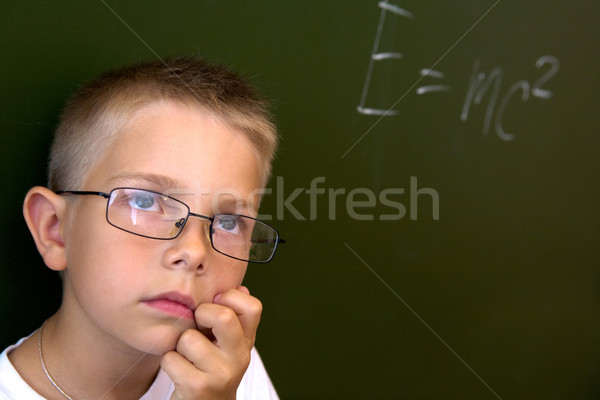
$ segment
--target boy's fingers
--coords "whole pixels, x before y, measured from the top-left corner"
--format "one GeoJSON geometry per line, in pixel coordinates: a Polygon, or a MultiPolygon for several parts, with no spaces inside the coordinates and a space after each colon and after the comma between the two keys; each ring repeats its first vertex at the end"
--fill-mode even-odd
{"type": "MultiPolygon", "coordinates": [[[[228,353],[223,352],[200,332],[194,329],[187,329],[181,336],[176,347],[176,352],[180,355],[184,357],[188,364],[193,365],[194,369],[198,369],[207,373],[213,373],[217,371],[224,374],[227,368],[221,367],[230,361],[226,361],[229,357],[222,357],[228,353]]],[[[239,332],[238,336],[242,335],[239,332]]]]}
{"type": "Polygon", "coordinates": [[[239,285],[238,290],[243,292],[244,293],[248,295],[250,294],[250,292],[248,288],[244,286],[240,286],[239,285]]]}
{"type": "MultiPolygon", "coordinates": [[[[240,354],[245,351],[249,351],[250,339],[246,337],[240,321],[235,312],[230,308],[222,305],[210,303],[203,303],[195,310],[195,317],[198,329],[202,330],[205,328],[209,329],[214,337],[214,343],[219,348],[230,354],[240,354]]],[[[182,342],[184,332],[179,342],[182,342]]]]}
{"type": "Polygon", "coordinates": [[[248,289],[244,287],[240,287],[239,289],[232,289],[225,292],[220,295],[215,297],[215,303],[229,308],[233,310],[237,316],[239,320],[245,335],[251,342],[254,345],[256,334],[263,308],[261,302],[256,298],[249,295],[248,289]]]}
{"type": "Polygon", "coordinates": [[[250,362],[250,356],[262,310],[262,305],[259,300],[251,296],[246,288],[242,287],[236,289],[232,289],[215,296],[214,303],[202,303],[196,309],[194,315],[199,330],[189,328],[181,335],[177,343],[176,350],[166,353],[161,360],[161,366],[172,379],[175,385],[175,392],[179,399],[197,398],[201,392],[205,398],[213,398],[208,393],[218,394],[216,398],[223,399],[223,388],[229,388],[233,391],[226,396],[233,398],[237,387],[250,362]],[[213,335],[205,335],[201,331],[210,331],[213,335]]]}
{"type": "Polygon", "coordinates": [[[203,370],[205,369],[201,362],[209,358],[209,355],[214,352],[214,347],[208,338],[200,332],[194,329],[187,329],[180,337],[176,346],[176,352],[181,355],[194,364],[196,368],[203,370]]]}
{"type": "Polygon", "coordinates": [[[249,351],[247,357],[234,360],[225,356],[219,349],[198,331],[190,329],[183,333],[177,345],[176,351],[167,352],[161,360],[161,367],[171,379],[176,387],[172,399],[216,399],[235,398],[235,393],[249,362],[249,351]]]}
{"type": "Polygon", "coordinates": [[[176,387],[186,387],[189,382],[196,382],[196,384],[201,384],[198,373],[203,373],[185,357],[181,354],[174,351],[170,351],[163,355],[161,362],[161,367],[171,379],[176,387]]]}

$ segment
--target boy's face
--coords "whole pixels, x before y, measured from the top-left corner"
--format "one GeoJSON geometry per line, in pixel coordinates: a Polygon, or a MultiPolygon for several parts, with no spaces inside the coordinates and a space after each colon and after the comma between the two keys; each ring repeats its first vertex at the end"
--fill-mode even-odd
{"type": "MultiPolygon", "coordinates": [[[[212,249],[205,228],[208,221],[191,216],[178,238],[171,240],[156,240],[133,235],[109,225],[105,218],[106,198],[91,196],[82,196],[69,199],[72,203],[69,227],[63,231],[67,254],[67,274],[65,278],[65,309],[99,336],[139,350],[157,354],[173,349],[183,330],[196,327],[195,320],[178,308],[171,310],[169,300],[161,302],[161,297],[186,296],[196,304],[213,301],[215,295],[240,286],[248,264],[225,256],[212,249]]],[[[133,187],[168,194],[185,202],[193,213],[211,216],[216,212],[228,212],[256,216],[261,173],[258,161],[252,146],[242,133],[235,132],[204,113],[174,103],[158,103],[145,107],[109,148],[87,177],[82,190],[109,192],[116,187],[133,187]]]]}

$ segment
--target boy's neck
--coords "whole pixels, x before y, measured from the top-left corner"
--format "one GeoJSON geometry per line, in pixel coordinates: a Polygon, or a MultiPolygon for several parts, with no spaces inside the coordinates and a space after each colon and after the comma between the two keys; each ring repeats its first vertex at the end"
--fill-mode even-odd
{"type": "MultiPolygon", "coordinates": [[[[43,330],[42,345],[44,362],[49,374],[62,390],[74,399],[87,398],[100,398],[104,400],[130,398],[139,398],[148,390],[154,379],[159,368],[160,357],[152,355],[148,355],[137,351],[120,349],[92,335],[84,334],[62,318],[60,312],[48,320],[43,330]]],[[[64,400],[64,396],[52,385],[42,369],[38,351],[39,330],[9,356],[11,361],[19,373],[31,387],[48,399],[54,398],[64,400]]]]}

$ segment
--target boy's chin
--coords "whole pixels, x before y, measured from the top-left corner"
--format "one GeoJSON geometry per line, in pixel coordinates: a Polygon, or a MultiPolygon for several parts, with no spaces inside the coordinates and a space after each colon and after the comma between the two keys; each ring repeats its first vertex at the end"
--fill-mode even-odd
{"type": "Polygon", "coordinates": [[[184,331],[192,327],[173,326],[158,330],[151,335],[145,338],[142,348],[137,347],[146,354],[161,356],[170,351],[176,350],[176,347],[180,337],[184,331]]]}
{"type": "Polygon", "coordinates": [[[138,348],[144,353],[150,355],[161,356],[170,351],[176,350],[177,342],[178,338],[174,339],[170,337],[166,337],[159,340],[148,344],[143,348],[138,348]]]}

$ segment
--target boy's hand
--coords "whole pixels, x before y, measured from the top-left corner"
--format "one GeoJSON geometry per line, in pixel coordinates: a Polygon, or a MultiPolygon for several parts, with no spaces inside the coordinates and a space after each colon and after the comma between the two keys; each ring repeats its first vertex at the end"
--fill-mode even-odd
{"type": "Polygon", "coordinates": [[[195,319],[200,330],[213,333],[206,336],[197,330],[188,329],[180,337],[175,350],[168,352],[162,357],[161,366],[173,381],[176,388],[170,400],[184,400],[235,399],[237,389],[250,361],[250,352],[253,347],[262,309],[262,305],[259,300],[249,295],[249,291],[244,286],[216,295],[212,303],[200,304],[195,311],[195,319]]]}

